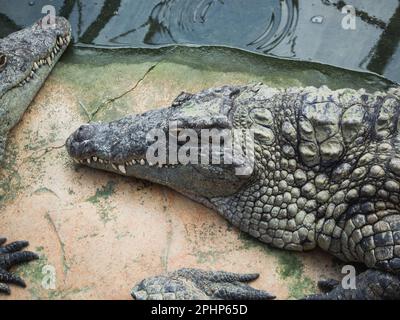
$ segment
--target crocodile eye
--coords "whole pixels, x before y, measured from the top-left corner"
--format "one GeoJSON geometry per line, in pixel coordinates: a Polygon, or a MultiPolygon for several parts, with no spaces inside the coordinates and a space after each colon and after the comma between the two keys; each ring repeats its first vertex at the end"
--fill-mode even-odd
{"type": "Polygon", "coordinates": [[[1,53],[0,54],[0,72],[3,71],[7,63],[7,59],[6,55],[5,55],[1,53]]]}

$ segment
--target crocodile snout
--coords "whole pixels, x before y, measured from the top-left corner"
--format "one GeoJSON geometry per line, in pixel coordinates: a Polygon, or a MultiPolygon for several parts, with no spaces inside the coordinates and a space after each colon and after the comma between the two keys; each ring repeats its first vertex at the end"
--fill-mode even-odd
{"type": "Polygon", "coordinates": [[[83,142],[83,141],[91,139],[94,135],[94,127],[87,124],[84,125],[81,125],[72,136],[74,140],[74,141],[79,142],[83,142]]]}
{"type": "Polygon", "coordinates": [[[90,139],[94,137],[95,133],[93,126],[89,125],[82,125],[67,139],[66,143],[66,147],[68,152],[71,156],[75,158],[79,158],[85,155],[89,154],[94,151],[94,144],[90,139]]]}

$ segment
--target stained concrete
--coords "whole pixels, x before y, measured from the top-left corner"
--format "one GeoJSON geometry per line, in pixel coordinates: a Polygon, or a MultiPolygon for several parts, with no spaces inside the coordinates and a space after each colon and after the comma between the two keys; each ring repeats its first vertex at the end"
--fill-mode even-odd
{"type": "Polygon", "coordinates": [[[30,249],[40,254],[40,260],[15,268],[15,272],[27,281],[27,289],[12,287],[12,295],[0,299],[130,299],[129,290],[137,282],[146,277],[183,267],[190,267],[237,272],[259,272],[262,276],[252,285],[273,292],[279,299],[296,298],[316,291],[316,281],[323,277],[340,278],[340,266],[328,255],[322,252],[302,253],[285,252],[271,248],[238,231],[215,212],[204,207],[165,187],[76,165],[69,158],[63,144],[71,132],[84,122],[116,119],[127,114],[141,112],[168,104],[182,91],[195,92],[207,87],[263,81],[273,86],[314,85],[328,84],[332,87],[383,86],[383,82],[356,74],[331,68],[320,69],[301,64],[255,56],[228,49],[202,48],[180,48],[157,51],[135,51],[109,52],[71,49],[56,67],[17,127],[11,132],[4,168],[0,175],[0,233],[12,240],[25,239],[30,241],[30,249]],[[48,272],[54,269],[56,277],[55,288],[51,289],[47,284],[48,272]]]}

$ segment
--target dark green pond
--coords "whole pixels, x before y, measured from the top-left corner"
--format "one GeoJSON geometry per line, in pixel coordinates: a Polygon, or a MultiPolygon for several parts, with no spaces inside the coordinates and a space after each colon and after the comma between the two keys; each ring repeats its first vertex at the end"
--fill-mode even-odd
{"type": "Polygon", "coordinates": [[[374,72],[400,83],[400,5],[399,0],[353,0],[349,1],[319,0],[77,0],[0,0],[0,38],[29,24],[42,16],[42,6],[49,4],[54,6],[58,14],[68,18],[73,27],[74,42],[78,45],[112,48],[127,47],[131,48],[156,47],[178,44],[227,46],[279,57],[319,62],[349,69],[374,72]],[[353,5],[355,14],[354,20],[347,20],[350,12],[345,5],[353,5]]]}

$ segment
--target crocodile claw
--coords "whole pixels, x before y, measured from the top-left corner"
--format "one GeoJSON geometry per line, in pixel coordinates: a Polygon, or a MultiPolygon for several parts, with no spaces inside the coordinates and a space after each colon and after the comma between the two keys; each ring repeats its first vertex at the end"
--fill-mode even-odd
{"type": "Polygon", "coordinates": [[[131,294],[134,299],[139,300],[217,300],[221,299],[242,300],[266,300],[273,299],[276,297],[265,291],[256,289],[251,287],[247,283],[258,278],[260,274],[240,274],[218,271],[204,271],[197,269],[190,269],[186,268],[162,275],[148,278],[143,280],[132,289],[131,294]]]}
{"type": "Polygon", "coordinates": [[[39,258],[37,254],[29,251],[20,251],[29,245],[29,242],[25,241],[18,241],[5,245],[7,239],[0,237],[0,293],[6,294],[10,294],[10,289],[8,284],[14,284],[21,287],[25,287],[26,285],[23,279],[16,275],[8,271],[12,267],[21,263],[28,262],[39,258]]]}

